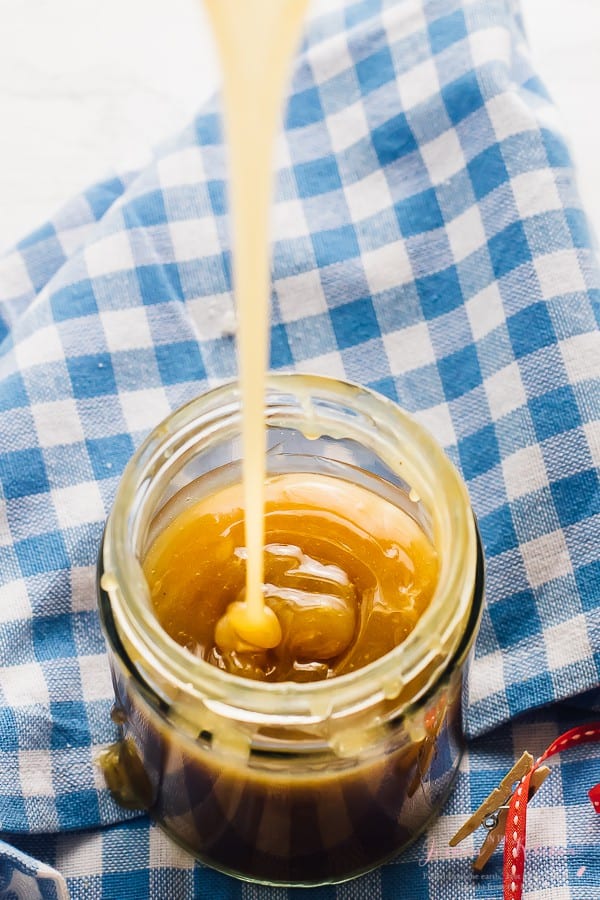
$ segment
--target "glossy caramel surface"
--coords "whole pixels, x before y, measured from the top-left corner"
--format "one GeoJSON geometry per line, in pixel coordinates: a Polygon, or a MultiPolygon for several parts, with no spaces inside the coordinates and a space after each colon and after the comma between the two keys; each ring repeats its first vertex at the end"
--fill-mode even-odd
{"type": "Polygon", "coordinates": [[[281,624],[282,639],[276,647],[264,650],[223,631],[224,610],[244,597],[246,559],[242,494],[240,484],[224,487],[201,499],[177,495],[160,514],[155,537],[142,563],[157,617],[171,638],[211,663],[236,675],[268,681],[308,681],[331,677],[362,667],[404,641],[429,603],[436,585],[438,566],[436,552],[422,529],[406,511],[364,487],[327,474],[287,473],[269,477],[266,486],[264,577],[264,599],[281,624]]]}

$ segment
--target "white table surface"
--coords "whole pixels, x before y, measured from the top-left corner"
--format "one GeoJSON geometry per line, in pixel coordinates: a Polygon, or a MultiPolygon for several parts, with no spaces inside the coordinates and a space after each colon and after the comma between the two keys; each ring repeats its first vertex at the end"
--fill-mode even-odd
{"type": "MultiPolygon", "coordinates": [[[[186,124],[216,86],[218,76],[201,0],[0,0],[0,252],[39,224],[70,197],[111,170],[141,165],[154,145],[186,124]]],[[[536,66],[557,101],[579,170],[579,184],[596,231],[600,232],[600,121],[596,111],[600,82],[600,0],[522,0],[536,66]]]]}

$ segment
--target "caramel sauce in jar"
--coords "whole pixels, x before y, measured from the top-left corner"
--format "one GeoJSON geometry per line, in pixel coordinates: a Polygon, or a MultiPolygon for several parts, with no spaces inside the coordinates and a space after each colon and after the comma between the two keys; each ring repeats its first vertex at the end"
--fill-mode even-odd
{"type": "Polygon", "coordinates": [[[99,570],[100,612],[109,647],[121,740],[99,760],[114,797],[127,807],[145,809],[180,844],[209,865],[247,880],[284,885],[313,885],[343,881],[381,864],[414,839],[438,811],[452,785],[462,749],[461,696],[464,674],[481,612],[483,566],[468,496],[455,469],[427,433],[392,403],[362,388],[326,378],[270,375],[265,411],[270,446],[265,487],[264,601],[281,623],[281,639],[274,647],[257,647],[218,631],[224,610],[243,600],[245,581],[244,523],[239,464],[240,395],[235,383],[212,391],[172,414],[141,446],[125,472],[106,529],[99,570]]]}

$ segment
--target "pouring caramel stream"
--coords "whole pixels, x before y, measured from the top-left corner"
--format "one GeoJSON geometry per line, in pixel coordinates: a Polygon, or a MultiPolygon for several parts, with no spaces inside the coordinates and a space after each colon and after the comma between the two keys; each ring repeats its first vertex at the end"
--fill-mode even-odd
{"type": "Polygon", "coordinates": [[[265,376],[268,359],[270,276],[268,249],[268,227],[271,192],[273,147],[290,62],[309,0],[205,0],[215,35],[222,65],[225,120],[230,156],[230,191],[233,226],[233,270],[238,320],[238,356],[242,403],[243,480],[247,558],[245,597],[231,604],[219,629],[219,639],[224,647],[241,642],[266,649],[276,646],[281,640],[281,631],[277,617],[263,601],[264,492],[266,444],[264,416],[265,376]]]}
{"type": "Polygon", "coordinates": [[[267,479],[266,452],[265,381],[268,356],[270,277],[268,246],[273,150],[286,77],[309,0],[205,0],[221,57],[226,131],[229,143],[234,286],[238,319],[238,354],[242,420],[242,485],[226,487],[192,505],[187,493],[176,516],[177,499],[166,505],[173,517],[149,549],[144,565],[157,617],[173,638],[216,666],[247,677],[268,680],[311,680],[329,677],[367,664],[403,641],[431,599],[437,575],[437,556],[431,543],[412,517],[392,503],[344,479],[298,473],[267,479]]]}

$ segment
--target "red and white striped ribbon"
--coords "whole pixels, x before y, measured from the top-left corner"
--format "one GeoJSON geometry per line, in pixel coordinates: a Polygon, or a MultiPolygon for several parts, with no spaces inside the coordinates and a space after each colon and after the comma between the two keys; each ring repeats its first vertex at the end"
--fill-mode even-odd
{"type": "MultiPolygon", "coordinates": [[[[585,743],[600,741],[600,722],[594,722],[568,731],[557,738],[536,761],[529,772],[520,782],[510,801],[505,834],[504,859],[504,900],[521,900],[522,894],[525,857],[527,805],[530,780],[533,773],[540,765],[553,755],[585,743]]],[[[600,783],[589,791],[589,796],[596,811],[600,814],[600,783]]]]}

